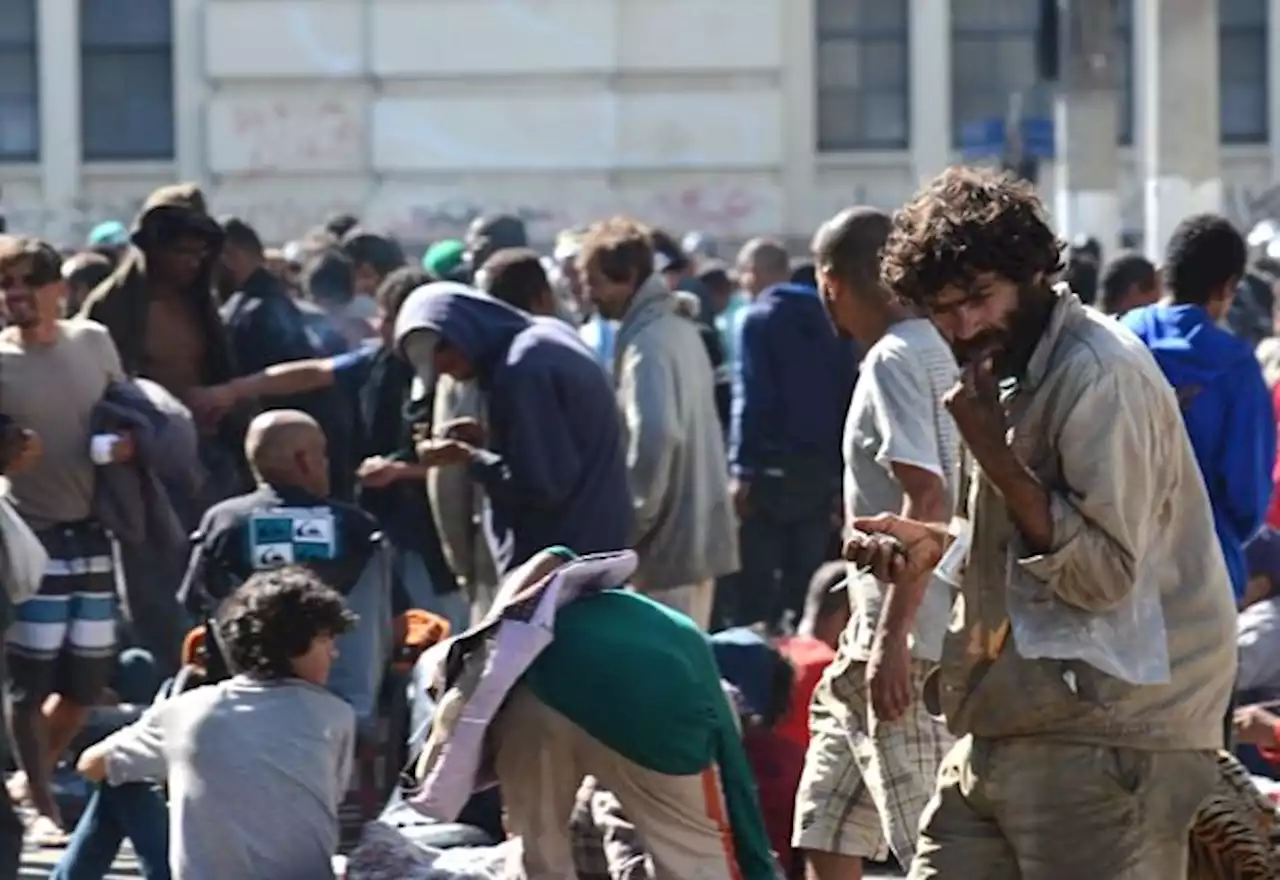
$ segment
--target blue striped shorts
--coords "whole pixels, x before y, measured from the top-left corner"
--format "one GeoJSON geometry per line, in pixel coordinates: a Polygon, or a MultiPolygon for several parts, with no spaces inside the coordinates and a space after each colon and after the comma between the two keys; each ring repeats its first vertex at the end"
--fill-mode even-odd
{"type": "Polygon", "coordinates": [[[14,699],[41,700],[54,691],[82,704],[94,702],[109,680],[114,667],[117,646],[116,623],[116,570],[112,538],[96,521],[85,521],[53,526],[36,532],[50,557],[46,574],[36,595],[16,608],[15,621],[6,638],[9,672],[14,699]]]}

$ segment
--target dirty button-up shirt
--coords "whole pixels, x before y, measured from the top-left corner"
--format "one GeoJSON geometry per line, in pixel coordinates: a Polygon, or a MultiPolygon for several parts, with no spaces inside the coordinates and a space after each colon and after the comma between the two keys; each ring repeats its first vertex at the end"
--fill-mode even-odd
{"type": "Polygon", "coordinates": [[[1035,557],[1019,551],[1020,537],[1001,496],[980,472],[971,483],[968,505],[974,536],[959,603],[944,649],[939,698],[953,733],[991,737],[1032,735],[1150,749],[1205,749],[1221,747],[1223,720],[1235,675],[1235,616],[1227,570],[1216,539],[1207,495],[1173,392],[1145,347],[1124,328],[1082,305],[1076,296],[1061,288],[1050,322],[1007,406],[1013,448],[1050,491],[1055,536],[1050,552],[1035,557]],[[1023,659],[1010,633],[1006,600],[1009,566],[1019,566],[1065,603],[1089,611],[1107,611],[1133,590],[1138,581],[1161,596],[1172,676],[1169,684],[1137,687],[1080,662],[1023,659]]]}

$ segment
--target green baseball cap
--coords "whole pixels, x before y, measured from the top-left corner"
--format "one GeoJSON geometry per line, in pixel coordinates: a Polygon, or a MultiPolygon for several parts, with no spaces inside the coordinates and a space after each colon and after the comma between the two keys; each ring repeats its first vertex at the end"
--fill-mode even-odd
{"type": "Polygon", "coordinates": [[[463,264],[465,253],[465,245],[461,240],[453,239],[448,239],[433,243],[422,258],[422,268],[438,280],[448,280],[463,264]]]}

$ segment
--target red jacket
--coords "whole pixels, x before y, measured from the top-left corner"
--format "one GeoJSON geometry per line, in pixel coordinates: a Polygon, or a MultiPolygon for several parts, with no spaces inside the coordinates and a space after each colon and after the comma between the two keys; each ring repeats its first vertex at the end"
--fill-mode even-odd
{"type": "MultiPolygon", "coordinates": [[[[1273,482],[1276,482],[1277,487],[1273,492],[1266,518],[1267,525],[1280,530],[1280,452],[1278,452],[1276,461],[1273,467],[1273,482]]],[[[1278,424],[1280,422],[1280,382],[1272,389],[1272,400],[1278,424]]]]}
{"type": "Polygon", "coordinates": [[[825,670],[835,658],[835,652],[825,643],[812,637],[798,636],[778,640],[777,648],[793,667],[795,675],[790,704],[786,713],[775,727],[776,732],[805,748],[809,740],[809,706],[815,689],[825,670]]]}

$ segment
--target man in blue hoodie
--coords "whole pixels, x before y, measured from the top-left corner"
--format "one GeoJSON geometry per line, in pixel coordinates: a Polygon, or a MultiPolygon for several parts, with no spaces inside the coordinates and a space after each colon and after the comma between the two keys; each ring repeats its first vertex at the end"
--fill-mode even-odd
{"type": "Polygon", "coordinates": [[[585,553],[622,549],[629,544],[632,513],[621,419],[609,379],[574,330],[558,319],[534,317],[492,297],[454,282],[429,283],[410,295],[396,319],[395,342],[428,388],[440,374],[476,382],[488,401],[489,437],[473,419],[435,427],[436,438],[419,443],[420,462],[429,467],[467,465],[473,479],[483,486],[491,508],[489,536],[500,573],[509,570],[550,545],[566,545],[585,553]]]}
{"type": "Polygon", "coordinates": [[[1209,493],[1217,531],[1238,603],[1243,597],[1248,577],[1242,546],[1262,525],[1272,491],[1272,472],[1276,449],[1276,426],[1270,398],[1251,345],[1218,326],[1230,308],[1236,287],[1246,268],[1246,242],[1228,220],[1215,214],[1190,216],[1177,227],[1169,242],[1164,265],[1166,297],[1162,302],[1126,313],[1122,322],[1145,342],[1176,391],[1189,435],[1209,493]]]}
{"type": "MultiPolygon", "coordinates": [[[[731,421],[730,467],[735,480],[734,497],[741,521],[740,542],[742,561],[733,620],[735,624],[778,623],[787,610],[799,617],[812,573],[824,562],[832,530],[832,513],[840,491],[842,423],[856,374],[856,357],[851,344],[839,337],[814,287],[783,282],[766,287],[744,313],[739,341],[739,374],[735,382],[731,421]]],[[[781,245],[762,241],[752,252],[757,274],[766,273],[789,277],[789,257],[781,245]]]]}

